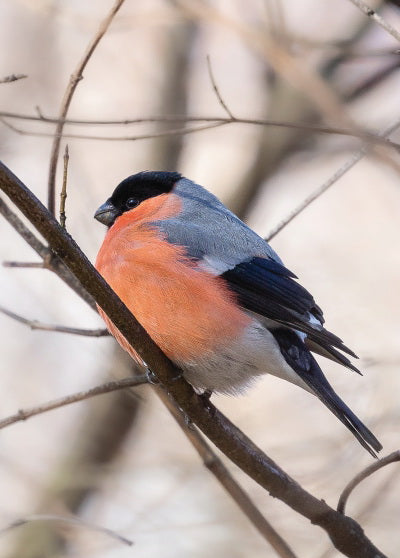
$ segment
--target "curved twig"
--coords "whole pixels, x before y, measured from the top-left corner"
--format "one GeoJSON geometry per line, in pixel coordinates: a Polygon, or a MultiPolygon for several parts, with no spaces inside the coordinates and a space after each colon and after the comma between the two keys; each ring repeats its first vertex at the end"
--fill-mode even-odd
{"type": "Polygon", "coordinates": [[[0,420],[0,430],[12,424],[26,420],[34,416],[65,406],[91,398],[100,395],[127,388],[128,387],[134,387],[148,383],[148,376],[145,374],[126,378],[121,380],[108,382],[90,389],[75,393],[71,395],[56,399],[31,408],[21,409],[15,414],[0,420]]]}
{"type": "Polygon", "coordinates": [[[307,123],[267,119],[213,117],[181,116],[152,117],[146,118],[114,120],[96,120],[62,119],[40,116],[26,115],[4,111],[0,111],[0,121],[15,132],[24,135],[44,137],[54,137],[55,134],[22,130],[7,122],[5,118],[35,121],[46,123],[56,123],[82,125],[126,125],[146,123],[178,123],[199,122],[211,123],[208,125],[188,128],[182,127],[166,131],[161,133],[118,136],[99,136],[80,134],[63,134],[64,138],[109,141],[132,141],[172,135],[186,134],[211,128],[235,123],[251,125],[294,129],[329,135],[339,135],[361,139],[365,142],[374,145],[382,145],[400,151],[400,144],[389,140],[369,131],[358,130],[307,123]]]}
{"type": "Polygon", "coordinates": [[[89,60],[100,41],[106,32],[115,15],[123,4],[124,0],[116,0],[110,11],[106,17],[101,23],[95,35],[90,42],[74,73],[72,74],[61,104],[60,115],[60,120],[57,125],[54,135],[54,139],[51,152],[48,182],[48,209],[54,216],[55,212],[55,185],[57,165],[61,140],[64,124],[63,120],[68,112],[71,101],[79,81],[83,79],[83,72],[89,60]]]}
{"type": "Polygon", "coordinates": [[[338,512],[344,514],[347,501],[350,495],[357,485],[374,473],[387,465],[391,463],[400,461],[400,450],[398,450],[381,459],[380,459],[369,466],[355,476],[348,484],[343,491],[339,499],[337,509],[338,512]]]}
{"type": "Polygon", "coordinates": [[[130,546],[134,545],[133,541],[107,528],[102,527],[76,517],[51,514],[33,514],[16,520],[7,526],[0,529],[0,536],[5,533],[13,529],[24,525],[31,522],[40,521],[58,521],[75,525],[81,527],[96,531],[113,538],[124,544],[130,546]]]}

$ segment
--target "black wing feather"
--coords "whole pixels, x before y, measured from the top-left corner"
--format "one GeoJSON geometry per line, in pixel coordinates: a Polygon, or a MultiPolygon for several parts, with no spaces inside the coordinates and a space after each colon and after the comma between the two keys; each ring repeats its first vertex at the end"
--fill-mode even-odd
{"type": "Polygon", "coordinates": [[[334,391],[325,377],[316,361],[312,355],[295,332],[282,328],[278,328],[271,331],[279,345],[282,354],[286,361],[315,394],[331,411],[352,433],[360,443],[373,457],[377,457],[375,451],[381,451],[382,445],[372,433],[345,404],[334,391]]]}
{"type": "MultiPolygon", "coordinates": [[[[321,326],[310,322],[310,313],[322,324],[324,321],[322,312],[312,296],[307,290],[294,280],[295,275],[278,262],[268,258],[255,257],[248,261],[242,262],[221,275],[228,283],[231,289],[236,293],[239,302],[243,307],[288,327],[306,333],[309,338],[328,352],[337,356],[331,347],[334,347],[356,358],[355,354],[343,344],[341,339],[321,326]]],[[[350,368],[348,359],[343,358],[342,363],[350,368]]]]}

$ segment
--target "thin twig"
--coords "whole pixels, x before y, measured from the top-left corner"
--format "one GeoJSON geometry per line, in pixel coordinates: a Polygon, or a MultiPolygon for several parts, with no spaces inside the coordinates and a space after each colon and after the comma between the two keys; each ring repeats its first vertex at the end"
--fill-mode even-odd
{"type": "Polygon", "coordinates": [[[77,517],[52,514],[33,514],[16,520],[5,527],[0,529],[0,536],[13,529],[35,521],[57,521],[71,524],[98,532],[113,538],[124,544],[130,546],[134,545],[133,541],[119,534],[112,530],[94,524],[77,517]]]}
{"type": "MultiPolygon", "coordinates": [[[[266,238],[268,242],[272,239],[288,225],[292,221],[309,206],[312,202],[316,200],[344,175],[348,171],[368,153],[368,146],[364,146],[361,150],[353,154],[351,158],[331,176],[331,177],[308,196],[293,210],[270,232],[266,238]]],[[[382,132],[380,135],[384,138],[394,132],[400,125],[400,117],[396,122],[382,132]]]]}
{"type": "Polygon", "coordinates": [[[369,466],[355,476],[347,485],[341,494],[338,502],[337,511],[344,514],[347,501],[350,495],[355,488],[359,484],[365,479],[377,471],[389,464],[400,461],[400,450],[399,450],[392,453],[384,458],[380,459],[369,466]]]}
{"type": "MultiPolygon", "coordinates": [[[[65,133],[61,136],[64,138],[73,139],[93,140],[100,141],[134,141],[166,137],[180,135],[185,135],[203,131],[226,125],[235,122],[232,120],[227,120],[225,121],[208,124],[202,126],[186,127],[181,127],[174,129],[146,134],[130,136],[112,136],[90,135],[65,133]]],[[[55,137],[52,133],[28,131],[12,125],[0,117],[0,121],[7,127],[18,134],[36,137],[55,137]]]]}
{"type": "Polygon", "coordinates": [[[88,329],[76,328],[52,324],[48,324],[35,320],[28,319],[7,309],[0,305],[0,313],[4,314],[18,322],[28,326],[33,330],[38,330],[58,332],[83,336],[94,337],[102,337],[110,335],[107,329],[102,328],[96,329],[88,329]]]}
{"type": "Polygon", "coordinates": [[[28,77],[27,75],[23,74],[11,74],[0,79],[0,84],[14,82],[28,77]]]}
{"type": "Polygon", "coordinates": [[[213,74],[210,57],[208,54],[206,58],[207,62],[207,66],[210,79],[212,86],[218,100],[222,107],[228,115],[229,119],[235,120],[235,118],[231,111],[223,99],[221,95],[213,74]]]}
{"type": "Polygon", "coordinates": [[[0,430],[12,424],[26,420],[34,416],[65,406],[91,398],[100,395],[123,389],[130,387],[134,387],[148,383],[148,376],[144,373],[143,375],[131,376],[127,378],[115,381],[108,382],[90,389],[79,392],[60,398],[29,408],[20,410],[15,414],[0,420],[0,430]]]}
{"type": "Polygon", "coordinates": [[[93,267],[74,241],[35,196],[4,164],[0,163],[0,187],[32,223],[95,300],[129,343],[157,376],[183,411],[190,419],[227,457],[274,497],[278,497],[290,507],[326,531],[334,544],[341,552],[350,558],[385,558],[384,554],[368,539],[360,525],[350,518],[342,515],[322,501],[306,491],[268,456],[263,452],[210,402],[205,405],[204,400],[195,393],[192,388],[184,379],[180,371],[164,354],[102,277],[93,267]]]}
{"type": "MultiPolygon", "coordinates": [[[[83,79],[83,72],[97,46],[109,27],[114,17],[122,5],[125,0],[116,0],[110,11],[100,25],[97,31],[88,46],[82,58],[79,62],[74,72],[71,76],[69,83],[64,94],[59,115],[60,119],[65,119],[69,109],[70,104],[79,81],[83,79]]],[[[48,183],[48,207],[50,212],[55,215],[55,189],[57,165],[64,123],[62,120],[56,125],[50,159],[48,183]]]]}
{"type": "MultiPolygon", "coordinates": [[[[392,485],[394,481],[399,476],[400,470],[399,468],[393,470],[392,474],[389,474],[385,480],[376,489],[373,493],[369,494],[367,499],[363,503],[361,509],[357,510],[356,514],[352,516],[359,524],[360,522],[373,512],[385,497],[389,489],[393,490],[392,485]]],[[[330,558],[335,554],[337,554],[335,548],[330,545],[318,558],[330,558]]]]}
{"type": "Polygon", "coordinates": [[[20,235],[43,260],[43,267],[49,269],[55,273],[73,290],[84,300],[85,300],[92,309],[97,313],[97,306],[92,296],[84,289],[82,285],[58,256],[50,249],[41,242],[25,225],[21,220],[8,206],[3,199],[0,198],[0,213],[20,235]]]}
{"type": "MultiPolygon", "coordinates": [[[[54,134],[29,131],[18,128],[7,122],[4,118],[50,122],[55,122],[82,125],[126,125],[157,122],[211,122],[210,128],[220,125],[235,124],[243,124],[284,128],[306,131],[330,135],[340,135],[357,138],[369,143],[391,147],[400,152],[400,144],[387,140],[372,132],[333,127],[309,123],[265,119],[233,118],[213,117],[177,116],[155,117],[136,119],[112,120],[63,120],[12,113],[0,111],[0,121],[15,132],[24,135],[43,137],[54,137],[54,134]]],[[[171,135],[187,134],[208,129],[208,126],[187,128],[182,127],[159,133],[128,136],[100,136],[73,134],[63,134],[64,138],[110,141],[131,141],[161,137],[171,135]]]]}
{"type": "Polygon", "coordinates": [[[66,144],[65,149],[63,163],[64,161],[63,172],[63,179],[61,192],[60,197],[60,223],[63,228],[66,228],[65,223],[66,225],[66,219],[65,206],[67,195],[67,181],[68,173],[69,153],[68,144],[66,144]]]}
{"type": "Polygon", "coordinates": [[[175,402],[168,394],[164,388],[159,383],[155,388],[159,396],[179,425],[182,430],[201,458],[205,467],[212,473],[242,511],[262,536],[275,550],[278,555],[282,558],[296,558],[296,556],[290,547],[258,509],[248,495],[232,476],[221,460],[212,449],[198,430],[192,425],[188,423],[187,419],[175,402]]]}
{"type": "Polygon", "coordinates": [[[370,7],[362,0],[350,0],[354,5],[360,9],[363,13],[369,17],[385,30],[393,37],[398,41],[400,41],[400,32],[389,23],[384,20],[375,10],[370,7]]]}
{"type": "Polygon", "coordinates": [[[2,267],[13,268],[26,268],[33,269],[31,268],[43,269],[47,268],[47,267],[42,260],[42,262],[30,262],[10,261],[4,261],[2,265],[4,266],[2,267]]]}

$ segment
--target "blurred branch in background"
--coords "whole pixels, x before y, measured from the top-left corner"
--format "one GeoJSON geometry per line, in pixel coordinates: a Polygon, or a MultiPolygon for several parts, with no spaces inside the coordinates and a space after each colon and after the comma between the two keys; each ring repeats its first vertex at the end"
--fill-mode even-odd
{"type": "Polygon", "coordinates": [[[0,78],[0,84],[9,83],[23,79],[27,78],[28,76],[24,74],[13,74],[0,78]]]}
{"type": "MultiPolygon", "coordinates": [[[[89,400],[80,424],[72,439],[65,440],[61,458],[50,473],[47,483],[35,507],[35,514],[69,514],[78,514],[85,501],[97,491],[102,484],[106,469],[119,453],[128,434],[136,423],[141,400],[124,391],[116,391],[105,396],[89,400]]],[[[7,554],[8,558],[32,558],[56,556],[65,552],[68,546],[70,532],[55,524],[50,525],[46,522],[28,523],[18,534],[12,550],[7,554]]],[[[126,377],[132,374],[133,366],[132,360],[115,344],[113,354],[107,368],[111,367],[110,373],[115,377],[126,377]]]]}

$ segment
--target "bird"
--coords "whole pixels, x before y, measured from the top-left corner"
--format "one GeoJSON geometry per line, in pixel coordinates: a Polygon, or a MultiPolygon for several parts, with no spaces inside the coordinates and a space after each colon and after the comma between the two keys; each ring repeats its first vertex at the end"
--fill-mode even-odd
{"type": "MultiPolygon", "coordinates": [[[[340,398],[329,383],[312,353],[317,353],[361,374],[347,356],[358,358],[336,335],[325,329],[323,313],[311,294],[299,283],[295,274],[289,270],[269,244],[228,209],[214,194],[177,172],[157,171],[141,171],[123,180],[95,213],[95,219],[109,228],[96,258],[96,268],[169,359],[181,369],[184,377],[198,393],[240,394],[264,374],[270,374],[286,380],[312,393],[349,429],[361,445],[373,456],[382,449],[381,443],[340,398]]],[[[108,329],[120,344],[137,362],[144,364],[137,353],[103,311],[99,309],[108,329]]]]}

